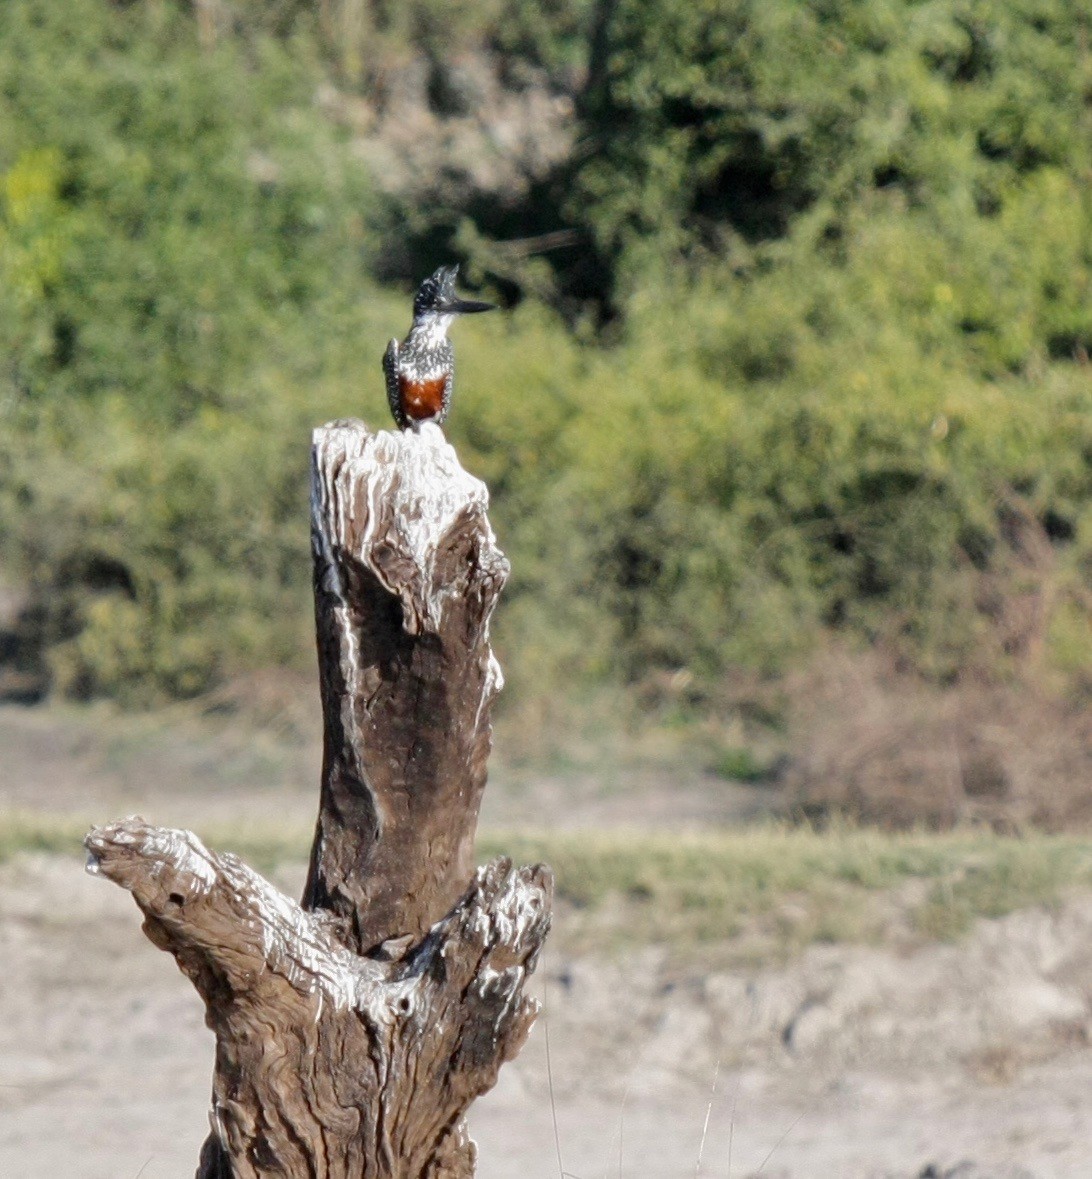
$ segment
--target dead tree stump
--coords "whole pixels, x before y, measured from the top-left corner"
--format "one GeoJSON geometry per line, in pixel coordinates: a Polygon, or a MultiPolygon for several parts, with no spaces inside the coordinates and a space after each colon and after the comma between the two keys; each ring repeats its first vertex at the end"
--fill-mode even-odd
{"type": "Polygon", "coordinates": [[[209,1138],[202,1152],[197,1179],[277,1176],[304,1179],[464,1179],[474,1174],[475,1152],[463,1119],[472,1100],[494,1084],[500,1065],[520,1050],[538,1007],[522,992],[550,926],[551,875],[543,865],[515,870],[503,859],[473,873],[472,849],[490,742],[490,702],[503,681],[489,645],[489,620],[509,569],[488,524],[486,487],[465,473],[437,427],[373,434],[360,422],[337,422],[315,431],[312,456],[312,546],[324,746],[320,807],[303,904],[292,902],[232,855],[211,853],[191,832],[157,828],[135,817],[95,829],[86,837],[90,867],[133,893],[150,940],[173,955],[201,994],[217,1041],[209,1138]]]}

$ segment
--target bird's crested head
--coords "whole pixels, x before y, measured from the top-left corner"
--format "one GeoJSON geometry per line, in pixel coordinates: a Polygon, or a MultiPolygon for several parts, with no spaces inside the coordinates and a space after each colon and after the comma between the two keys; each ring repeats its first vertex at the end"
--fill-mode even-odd
{"type": "Polygon", "coordinates": [[[439,268],[421,284],[414,299],[413,310],[415,321],[433,315],[446,316],[479,312],[494,309],[495,305],[486,302],[462,299],[456,295],[455,284],[458,271],[458,264],[439,268]]]}

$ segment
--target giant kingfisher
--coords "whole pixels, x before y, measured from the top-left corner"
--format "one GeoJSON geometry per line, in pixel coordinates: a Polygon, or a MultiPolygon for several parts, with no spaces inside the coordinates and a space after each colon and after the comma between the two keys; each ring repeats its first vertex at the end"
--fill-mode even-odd
{"type": "Polygon", "coordinates": [[[449,411],[454,386],[454,349],[446,334],[456,315],[492,310],[495,305],[485,302],[461,299],[454,294],[458,265],[439,268],[421,284],[413,301],[413,321],[409,334],[401,344],[395,339],[390,339],[382,363],[390,408],[398,427],[416,429],[426,420],[442,425],[449,411]]]}

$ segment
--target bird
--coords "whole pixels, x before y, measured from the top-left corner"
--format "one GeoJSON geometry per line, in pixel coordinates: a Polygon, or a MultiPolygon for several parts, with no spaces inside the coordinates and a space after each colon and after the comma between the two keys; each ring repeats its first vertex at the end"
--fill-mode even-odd
{"type": "Polygon", "coordinates": [[[423,422],[431,422],[442,425],[449,411],[454,387],[454,349],[446,334],[456,316],[496,309],[494,304],[457,297],[455,290],[458,265],[439,268],[421,284],[414,298],[412,326],[404,341],[390,340],[382,361],[389,405],[396,423],[402,429],[418,429],[423,422]]]}

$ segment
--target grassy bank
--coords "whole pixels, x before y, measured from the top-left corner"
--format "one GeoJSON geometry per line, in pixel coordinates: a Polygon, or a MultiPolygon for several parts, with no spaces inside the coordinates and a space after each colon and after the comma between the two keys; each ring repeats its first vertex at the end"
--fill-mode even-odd
{"type": "MultiPolygon", "coordinates": [[[[774,962],[817,942],[911,943],[960,937],[978,918],[996,918],[1029,906],[1058,904],[1072,890],[1092,887],[1092,840],[1036,834],[1002,838],[981,830],[891,834],[847,827],[825,831],[765,825],[702,834],[661,836],[634,832],[485,832],[479,840],[479,860],[504,853],[518,862],[545,860],[556,870],[560,914],[558,941],[569,950],[617,949],[655,943],[737,962],[774,962]]],[[[311,838],[311,829],[258,822],[201,831],[212,848],[233,851],[265,872],[303,861],[311,838]]],[[[79,856],[85,825],[69,818],[26,811],[0,813],[0,864],[26,852],[79,856]]]]}

